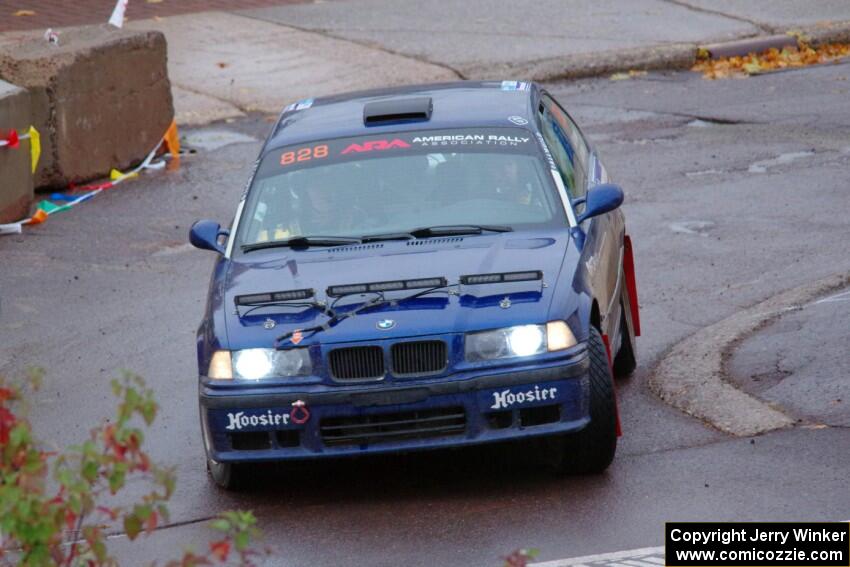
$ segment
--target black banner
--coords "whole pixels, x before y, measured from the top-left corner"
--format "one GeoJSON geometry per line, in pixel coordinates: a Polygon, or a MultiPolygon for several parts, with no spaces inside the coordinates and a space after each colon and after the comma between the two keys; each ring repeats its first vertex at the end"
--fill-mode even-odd
{"type": "Polygon", "coordinates": [[[693,523],[683,522],[665,524],[665,564],[669,567],[771,567],[775,566],[800,567],[850,567],[850,524],[834,522],[764,523],[693,523]]]}

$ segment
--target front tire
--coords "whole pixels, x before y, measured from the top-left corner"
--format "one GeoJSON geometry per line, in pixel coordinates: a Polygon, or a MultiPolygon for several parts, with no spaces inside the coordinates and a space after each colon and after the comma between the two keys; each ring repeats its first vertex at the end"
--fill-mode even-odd
{"type": "Polygon", "coordinates": [[[213,481],[219,488],[230,491],[237,491],[245,487],[246,469],[247,465],[240,463],[220,463],[207,458],[207,469],[210,476],[213,481]]]}
{"type": "Polygon", "coordinates": [[[617,444],[617,413],[612,374],[605,347],[600,334],[596,328],[591,327],[588,347],[590,362],[589,372],[590,392],[589,408],[590,422],[586,427],[577,433],[567,436],[559,449],[561,453],[556,461],[556,470],[561,473],[572,474],[601,473],[610,465],[615,455],[617,444]]]}

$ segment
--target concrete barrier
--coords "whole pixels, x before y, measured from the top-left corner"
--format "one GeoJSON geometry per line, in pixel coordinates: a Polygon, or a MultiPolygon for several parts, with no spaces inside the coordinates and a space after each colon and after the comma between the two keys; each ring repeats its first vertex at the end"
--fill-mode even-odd
{"type": "Polygon", "coordinates": [[[106,175],[113,168],[123,169],[142,160],[162,136],[173,118],[173,103],[167,71],[166,40],[161,32],[121,30],[104,25],[62,29],[58,45],[50,44],[42,36],[34,34],[21,41],[0,45],[0,78],[29,90],[31,95],[33,122],[42,135],[42,157],[34,178],[35,188],[63,187],[106,175]]]}
{"type": "MultiPolygon", "coordinates": [[[[33,186],[31,170],[31,161],[28,140],[21,140],[19,148],[0,147],[0,224],[19,220],[27,216],[33,196],[33,186]]],[[[30,94],[25,90],[0,80],[0,137],[5,138],[10,129],[15,129],[19,134],[24,133],[31,123],[30,94]]]]}

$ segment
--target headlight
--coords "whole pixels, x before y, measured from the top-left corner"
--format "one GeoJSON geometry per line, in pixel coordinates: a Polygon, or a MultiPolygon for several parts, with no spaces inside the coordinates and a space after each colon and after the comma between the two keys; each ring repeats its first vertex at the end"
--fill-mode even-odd
{"type": "Polygon", "coordinates": [[[543,325],[524,325],[488,331],[467,334],[465,340],[465,356],[468,361],[476,361],[515,357],[522,357],[565,349],[575,345],[576,339],[564,321],[554,321],[543,325]]]}
{"type": "Polygon", "coordinates": [[[284,350],[262,349],[247,349],[230,352],[226,351],[217,351],[212,357],[208,376],[212,379],[229,379],[236,378],[254,380],[277,377],[293,377],[310,375],[311,369],[311,364],[308,348],[301,348],[284,350]]]}

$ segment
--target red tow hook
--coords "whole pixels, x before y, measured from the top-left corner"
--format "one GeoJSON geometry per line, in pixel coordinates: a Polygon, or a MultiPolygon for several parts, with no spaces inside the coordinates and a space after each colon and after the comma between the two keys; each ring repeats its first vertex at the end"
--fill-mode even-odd
{"type": "Polygon", "coordinates": [[[290,418],[293,423],[300,425],[306,423],[310,418],[310,412],[305,402],[301,400],[298,400],[292,403],[292,409],[290,414],[290,418]]]}

